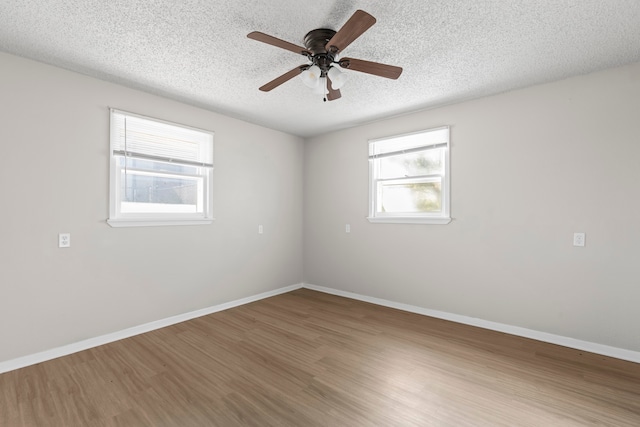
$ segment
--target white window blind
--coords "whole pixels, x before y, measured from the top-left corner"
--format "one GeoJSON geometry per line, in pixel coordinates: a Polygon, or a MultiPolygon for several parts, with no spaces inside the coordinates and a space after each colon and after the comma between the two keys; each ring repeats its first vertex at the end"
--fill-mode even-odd
{"type": "Polygon", "coordinates": [[[370,141],[369,146],[369,155],[370,159],[392,156],[402,154],[406,154],[419,151],[444,147],[448,146],[449,136],[449,127],[444,127],[424,132],[414,133],[391,138],[370,141]]]}
{"type": "Polygon", "coordinates": [[[213,168],[213,155],[212,148],[213,134],[203,131],[150,119],[112,109],[112,133],[113,155],[122,156],[189,165],[213,168]]]}

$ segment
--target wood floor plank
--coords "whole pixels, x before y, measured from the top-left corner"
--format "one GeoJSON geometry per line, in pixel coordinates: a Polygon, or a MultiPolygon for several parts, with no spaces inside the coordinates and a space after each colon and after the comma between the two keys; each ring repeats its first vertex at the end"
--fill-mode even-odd
{"type": "Polygon", "coordinates": [[[0,375],[0,426],[22,427],[41,426],[87,427],[152,426],[482,426],[640,426],[640,365],[589,353],[308,290],[302,289],[203,317],[54,360],[0,375]]]}

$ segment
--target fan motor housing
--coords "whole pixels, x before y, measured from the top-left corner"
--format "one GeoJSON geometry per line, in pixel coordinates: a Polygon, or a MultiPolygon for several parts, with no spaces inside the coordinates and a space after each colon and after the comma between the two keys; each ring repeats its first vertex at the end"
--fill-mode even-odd
{"type": "Polygon", "coordinates": [[[304,38],[304,46],[311,52],[315,55],[328,53],[325,48],[326,45],[336,33],[336,31],[329,29],[315,29],[306,34],[304,38]]]}
{"type": "Polygon", "coordinates": [[[314,65],[318,66],[322,72],[322,76],[325,76],[328,71],[331,67],[334,61],[335,55],[331,52],[327,52],[326,47],[327,44],[335,34],[336,31],[329,29],[316,29],[309,32],[304,38],[304,45],[313,55],[310,59],[314,65]]]}

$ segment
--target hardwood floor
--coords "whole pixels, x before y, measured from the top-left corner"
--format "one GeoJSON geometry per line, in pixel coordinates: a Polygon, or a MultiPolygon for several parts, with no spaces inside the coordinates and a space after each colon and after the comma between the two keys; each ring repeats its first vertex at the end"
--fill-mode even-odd
{"type": "Polygon", "coordinates": [[[40,364],[0,375],[0,426],[350,426],[640,426],[640,365],[535,341],[404,312],[308,290],[300,290],[200,318],[40,364]]]}

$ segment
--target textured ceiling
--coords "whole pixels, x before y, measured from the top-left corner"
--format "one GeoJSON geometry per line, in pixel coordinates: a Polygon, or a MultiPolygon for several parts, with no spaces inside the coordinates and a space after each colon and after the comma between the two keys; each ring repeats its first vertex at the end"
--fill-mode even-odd
{"type": "Polygon", "coordinates": [[[0,5],[0,50],[172,98],[265,126],[306,137],[386,117],[640,61],[640,0],[444,0],[366,1],[258,0],[241,2],[210,0],[1,0],[0,5]],[[260,86],[306,61],[305,57],[246,38],[250,31],[260,31],[302,46],[303,35],[314,28],[340,28],[357,8],[365,10],[376,18],[378,22],[344,51],[345,56],[402,66],[405,72],[395,81],[351,71],[340,100],[325,103],[297,78],[267,93],[257,91],[260,86]]]}

